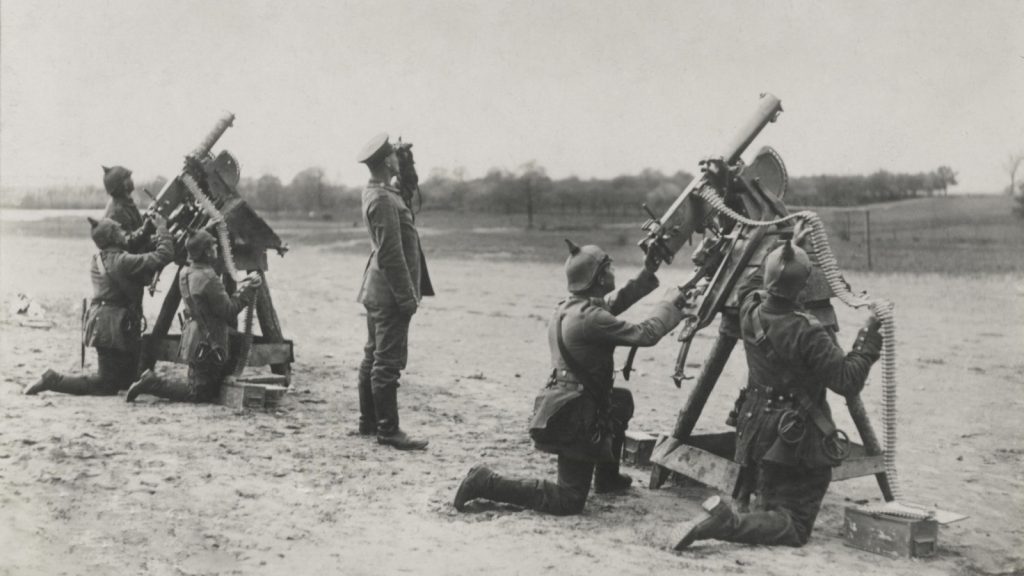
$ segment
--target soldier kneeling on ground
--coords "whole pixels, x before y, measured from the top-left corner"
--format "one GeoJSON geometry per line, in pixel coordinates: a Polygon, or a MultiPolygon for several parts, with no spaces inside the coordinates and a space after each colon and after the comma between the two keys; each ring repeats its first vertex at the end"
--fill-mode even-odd
{"type": "Polygon", "coordinates": [[[76,395],[116,395],[119,390],[126,389],[137,376],[143,324],[142,305],[144,288],[151,277],[173,259],[174,249],[164,218],[157,214],[152,217],[155,224],[156,247],[154,251],[142,254],[131,254],[126,251],[126,235],[119,223],[107,218],[97,221],[90,218],[92,239],[101,252],[93,256],[91,267],[91,277],[94,293],[86,318],[85,345],[95,347],[97,351],[99,370],[97,375],[66,376],[48,369],[39,380],[25,390],[25,394],[34,395],[44,391],[53,391],[76,395]]]}
{"type": "Polygon", "coordinates": [[[218,259],[217,243],[212,235],[202,229],[189,238],[186,245],[190,264],[182,269],[178,280],[188,321],[180,342],[179,357],[188,362],[188,383],[160,379],[151,369],[144,372],[139,380],[130,387],[126,400],[131,403],[142,393],[176,401],[191,402],[212,402],[217,398],[224,378],[232,372],[234,367],[229,357],[229,335],[240,311],[250,303],[255,290],[262,282],[258,276],[240,283],[235,295],[229,296],[214,266],[218,259]]]}
{"type": "Polygon", "coordinates": [[[558,304],[548,327],[548,338],[553,368],[549,381],[536,400],[530,431],[537,449],[557,455],[558,482],[506,478],[481,465],[474,466],[461,483],[454,498],[454,507],[461,512],[468,501],[479,498],[508,503],[555,515],[569,515],[582,513],[593,481],[595,493],[607,493],[629,489],[632,479],[619,473],[619,460],[627,426],[633,412],[633,399],[629,389],[613,387],[615,346],[653,346],[682,321],[687,298],[680,290],[672,288],[665,300],[657,304],[651,317],[636,325],[617,316],[659,286],[655,274],[660,262],[653,254],[649,254],[640,273],[612,297],[605,297],[616,288],[612,259],[596,245],[578,247],[567,240],[571,251],[565,265],[570,296],[558,304]]]}
{"type": "Polygon", "coordinates": [[[704,501],[702,515],[677,527],[673,541],[675,550],[684,549],[697,540],[712,539],[749,544],[803,546],[808,540],[831,479],[831,467],[842,462],[835,442],[839,442],[826,398],[826,387],[846,397],[861,392],[872,364],[879,358],[882,344],[879,321],[871,315],[848,354],[843,352],[826,328],[813,316],[805,312],[796,301],[811,272],[810,258],[798,245],[802,235],[797,233],[795,241],[789,241],[766,255],[762,268],[739,287],[741,331],[748,365],[748,391],[738,417],[735,461],[756,474],[756,512],[737,513],[717,495],[704,501]],[[790,434],[787,430],[802,429],[801,434],[790,434]]]}

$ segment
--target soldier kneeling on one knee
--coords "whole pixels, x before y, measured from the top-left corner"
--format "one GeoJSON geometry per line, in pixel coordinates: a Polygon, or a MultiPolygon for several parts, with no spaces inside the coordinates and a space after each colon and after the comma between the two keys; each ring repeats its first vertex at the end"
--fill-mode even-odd
{"type": "Polygon", "coordinates": [[[454,499],[454,507],[461,512],[468,501],[480,498],[509,503],[556,515],[570,515],[582,512],[593,481],[595,492],[604,493],[629,489],[632,479],[619,473],[619,460],[627,426],[634,410],[631,392],[624,388],[613,388],[615,346],[653,346],[683,320],[687,296],[676,288],[671,289],[665,300],[657,304],[651,317],[639,323],[631,323],[617,316],[659,286],[655,273],[660,261],[650,253],[640,273],[612,297],[607,297],[615,288],[615,276],[611,258],[596,245],[579,247],[567,241],[571,250],[565,266],[570,295],[558,304],[548,327],[548,337],[553,369],[548,383],[537,397],[530,432],[537,449],[557,455],[557,482],[506,478],[481,465],[474,466],[460,485],[454,499]]]}
{"type": "Polygon", "coordinates": [[[101,252],[93,256],[91,264],[91,279],[93,287],[93,297],[86,316],[85,345],[96,348],[99,367],[98,374],[69,376],[48,369],[37,382],[25,389],[25,394],[33,395],[46,390],[76,395],[116,395],[119,390],[126,389],[137,376],[142,333],[144,325],[142,306],[144,289],[151,277],[173,259],[174,247],[164,217],[154,213],[156,247],[153,251],[141,254],[128,254],[126,234],[119,223],[107,218],[98,221],[90,218],[92,239],[101,252]]]}
{"type": "Polygon", "coordinates": [[[183,332],[179,348],[179,358],[188,362],[188,382],[184,383],[160,379],[152,370],[147,370],[128,392],[127,401],[132,402],[142,393],[176,401],[195,402],[213,402],[218,396],[222,381],[233,371],[234,366],[228,353],[231,328],[241,310],[252,301],[254,290],[263,283],[258,276],[240,283],[235,295],[229,296],[214,266],[218,259],[217,243],[212,235],[205,231],[198,231],[191,236],[186,245],[190,264],[181,269],[179,284],[188,322],[183,332]]]}

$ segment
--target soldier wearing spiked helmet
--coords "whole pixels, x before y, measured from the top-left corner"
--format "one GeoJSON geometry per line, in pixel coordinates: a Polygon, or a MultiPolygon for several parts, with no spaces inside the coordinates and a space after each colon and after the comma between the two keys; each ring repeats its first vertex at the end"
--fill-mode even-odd
{"type": "Polygon", "coordinates": [[[25,390],[26,394],[33,395],[43,391],[53,391],[79,395],[116,395],[119,390],[127,389],[137,375],[143,320],[142,309],[143,291],[152,274],[172,260],[174,253],[173,244],[164,219],[158,215],[154,218],[156,246],[153,251],[141,254],[127,252],[126,235],[120,223],[108,218],[97,221],[90,218],[92,240],[100,251],[92,257],[91,268],[93,297],[86,316],[85,331],[85,345],[97,348],[99,370],[97,375],[63,375],[48,369],[39,380],[25,390]]]}
{"type": "Polygon", "coordinates": [[[567,240],[570,253],[565,262],[565,272],[570,295],[558,304],[549,325],[548,334],[552,370],[548,383],[536,399],[530,430],[537,449],[557,455],[558,481],[527,480],[504,477],[480,464],[472,468],[460,485],[454,499],[455,508],[461,511],[469,500],[481,498],[510,503],[556,515],[578,514],[583,510],[592,485],[597,493],[627,490],[632,480],[619,472],[619,458],[626,430],[634,408],[632,395],[628,389],[614,387],[614,349],[619,346],[653,346],[685,317],[686,296],[673,287],[664,301],[657,303],[649,318],[637,324],[624,320],[618,316],[659,285],[655,272],[660,262],[650,253],[641,272],[613,296],[607,296],[616,288],[611,256],[595,245],[578,246],[567,240]]]}
{"type": "Polygon", "coordinates": [[[831,481],[831,467],[841,462],[841,446],[826,398],[826,388],[844,396],[860,393],[873,363],[879,358],[882,340],[877,319],[872,316],[858,335],[850,352],[845,354],[836,342],[833,333],[797,302],[811,274],[811,259],[799,245],[803,235],[798,224],[794,239],[786,241],[766,256],[760,269],[739,287],[741,331],[748,365],[748,381],[744,400],[738,414],[735,460],[755,477],[756,510],[739,514],[716,495],[703,503],[703,514],[677,527],[672,540],[676,550],[686,548],[696,540],[713,539],[752,544],[802,546],[808,541],[824,496],[831,481]]]}

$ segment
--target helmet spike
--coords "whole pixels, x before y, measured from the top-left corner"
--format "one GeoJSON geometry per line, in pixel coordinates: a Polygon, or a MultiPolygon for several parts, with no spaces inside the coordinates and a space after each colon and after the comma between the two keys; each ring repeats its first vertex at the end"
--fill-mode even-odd
{"type": "Polygon", "coordinates": [[[793,260],[795,256],[791,239],[787,239],[782,247],[782,251],[780,255],[783,262],[789,262],[793,260]]]}
{"type": "Polygon", "coordinates": [[[571,255],[577,255],[580,251],[580,247],[575,244],[567,238],[564,239],[568,247],[571,255]]]}

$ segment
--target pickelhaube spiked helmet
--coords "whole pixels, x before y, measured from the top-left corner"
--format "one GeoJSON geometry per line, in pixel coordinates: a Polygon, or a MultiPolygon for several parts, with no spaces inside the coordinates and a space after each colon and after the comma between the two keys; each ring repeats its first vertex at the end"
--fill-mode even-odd
{"type": "Polygon", "coordinates": [[[126,179],[131,176],[132,172],[123,166],[116,166],[110,167],[102,166],[104,173],[103,180],[105,189],[107,193],[113,195],[119,193],[122,188],[122,182],[126,179]]]}
{"type": "Polygon", "coordinates": [[[569,291],[574,293],[589,289],[595,283],[601,272],[611,261],[611,257],[599,247],[595,245],[578,246],[570,240],[564,239],[569,248],[570,254],[565,263],[565,269],[569,291]]]}
{"type": "Polygon", "coordinates": [[[108,218],[97,220],[91,218],[87,218],[91,226],[91,237],[97,247],[101,250],[112,247],[117,246],[119,237],[118,232],[122,231],[120,224],[113,220],[108,218]]]}
{"type": "Polygon", "coordinates": [[[769,253],[764,262],[764,287],[770,294],[794,301],[806,285],[811,272],[812,265],[808,254],[798,246],[794,246],[791,240],[787,240],[784,244],[769,253]]]}
{"type": "Polygon", "coordinates": [[[209,233],[204,230],[198,230],[189,236],[186,242],[186,249],[189,259],[195,261],[202,258],[207,252],[216,242],[215,238],[209,233]]]}

